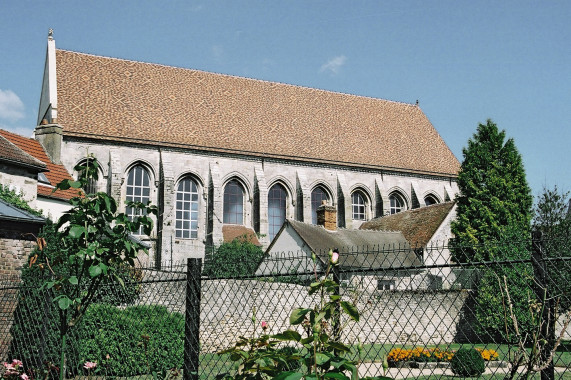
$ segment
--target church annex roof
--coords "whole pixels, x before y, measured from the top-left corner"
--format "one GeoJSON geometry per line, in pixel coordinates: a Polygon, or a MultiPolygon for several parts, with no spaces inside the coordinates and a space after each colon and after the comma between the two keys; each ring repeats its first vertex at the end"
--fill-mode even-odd
{"type": "Polygon", "coordinates": [[[282,229],[289,225],[307,245],[324,263],[328,263],[328,250],[337,248],[340,254],[339,263],[340,267],[363,268],[389,268],[407,266],[421,265],[422,263],[401,232],[389,231],[372,231],[348,229],[340,229],[333,231],[328,230],[321,226],[306,223],[287,218],[282,229]]]}
{"type": "Polygon", "coordinates": [[[400,231],[413,247],[422,247],[426,246],[444,220],[453,209],[455,202],[445,202],[415,209],[405,211],[373,219],[364,223],[360,227],[361,230],[387,231],[400,231]]]}
{"type": "Polygon", "coordinates": [[[98,56],[56,49],[57,101],[57,121],[63,128],[63,135],[167,146],[268,157],[451,176],[456,176],[459,169],[459,162],[420,108],[415,105],[271,82],[193,70],[98,56]]]}
{"type": "Polygon", "coordinates": [[[60,182],[65,179],[73,179],[63,165],[54,164],[49,158],[42,146],[36,139],[29,138],[4,130],[0,129],[0,141],[3,138],[9,141],[28,155],[38,163],[43,165],[43,172],[50,184],[44,184],[38,181],[37,192],[38,196],[41,196],[65,200],[68,200],[78,195],[77,189],[60,190],[53,192],[54,187],[60,182]]]}

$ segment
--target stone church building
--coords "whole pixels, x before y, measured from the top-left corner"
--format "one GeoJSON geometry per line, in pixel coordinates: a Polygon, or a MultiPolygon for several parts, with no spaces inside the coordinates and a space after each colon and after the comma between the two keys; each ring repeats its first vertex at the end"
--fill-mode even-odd
{"type": "Polygon", "coordinates": [[[99,56],[58,49],[49,35],[37,126],[35,134],[55,163],[62,163],[72,174],[74,166],[90,155],[101,165],[100,179],[92,188],[110,193],[124,209],[126,200],[150,201],[160,207],[152,236],[141,236],[152,244],[155,263],[164,263],[202,256],[207,245],[222,243],[227,227],[256,233],[262,246],[267,247],[287,218],[315,224],[316,210],[323,200],[337,209],[337,223],[340,228],[355,229],[371,218],[453,199],[458,190],[456,182],[459,162],[418,105],[403,103],[201,71],[99,56]]]}

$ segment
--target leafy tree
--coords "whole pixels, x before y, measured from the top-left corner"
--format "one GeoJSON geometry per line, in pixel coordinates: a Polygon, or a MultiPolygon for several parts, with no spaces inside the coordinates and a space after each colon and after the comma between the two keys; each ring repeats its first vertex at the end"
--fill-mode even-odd
{"type": "Polygon", "coordinates": [[[98,173],[97,162],[93,160],[86,160],[84,164],[77,165],[75,169],[80,175],[78,181],[64,180],[56,186],[57,190],[77,189],[79,194],[70,201],[73,207],[62,216],[56,225],[55,238],[61,243],[56,257],[47,254],[45,239],[38,239],[39,253],[30,258],[30,266],[48,275],[42,287],[52,291],[54,296],[53,300],[58,307],[59,323],[59,338],[61,347],[60,378],[64,377],[66,339],[70,330],[74,328],[83,316],[89,305],[95,301],[100,286],[112,280],[123,285],[123,281],[117,273],[120,267],[126,265],[134,268],[136,257],[140,251],[147,251],[145,246],[130,237],[142,227],[145,234],[150,234],[152,227],[152,220],[147,214],[156,213],[156,207],[139,203],[130,203],[129,207],[141,209],[142,215],[132,221],[125,213],[117,213],[117,206],[115,200],[104,192],[85,194],[79,189],[86,188],[90,181],[97,180],[98,173]]]}
{"type": "Polygon", "coordinates": [[[500,240],[507,233],[526,239],[529,235],[532,212],[532,197],[526,178],[521,156],[516,147],[513,139],[506,139],[506,132],[501,130],[489,119],[486,124],[479,124],[477,131],[468,142],[468,146],[462,150],[464,158],[458,178],[460,193],[457,199],[457,220],[452,223],[452,231],[455,236],[453,242],[453,258],[458,262],[468,262],[474,260],[490,260],[494,258],[494,250],[489,248],[484,249],[476,247],[493,240],[500,240]]]}
{"type": "Polygon", "coordinates": [[[559,259],[571,257],[571,214],[569,192],[561,192],[556,186],[552,189],[543,188],[543,192],[539,197],[535,208],[534,225],[534,229],[541,232],[544,246],[544,258],[546,258],[546,271],[549,275],[547,280],[550,296],[554,298],[557,302],[560,310],[568,310],[571,306],[571,262],[567,260],[561,260],[559,259]]]}

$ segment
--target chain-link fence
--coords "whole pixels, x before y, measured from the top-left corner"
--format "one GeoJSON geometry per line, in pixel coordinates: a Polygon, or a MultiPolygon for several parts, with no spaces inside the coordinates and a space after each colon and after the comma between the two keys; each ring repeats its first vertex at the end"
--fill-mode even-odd
{"type": "MultiPolygon", "coordinates": [[[[356,322],[341,312],[337,326],[322,326],[337,330],[333,336],[351,349],[343,355],[357,364],[360,376],[387,376],[395,378],[446,378],[454,376],[454,357],[466,349],[476,349],[484,362],[486,378],[521,378],[528,373],[538,378],[571,379],[571,258],[568,249],[554,249],[566,244],[535,241],[498,243],[474,247],[389,247],[370,249],[365,247],[341,248],[338,265],[330,272],[342,301],[356,306],[360,317],[356,322]]],[[[222,372],[233,373],[236,366],[231,354],[219,352],[233,346],[238,339],[295,330],[303,337],[308,332],[304,324],[291,326],[290,315],[295,308],[312,308],[322,302],[319,293],[308,295],[308,285],[324,277],[329,261],[327,251],[315,255],[301,251],[290,254],[279,252],[251,261],[245,260],[209,260],[190,259],[185,267],[173,266],[171,270],[138,269],[124,274],[121,283],[102,285],[95,302],[67,337],[65,369],[67,378],[90,375],[110,377],[183,377],[189,379],[213,379],[222,372]],[[84,368],[86,362],[97,362],[95,369],[84,368]]],[[[60,364],[59,310],[48,291],[39,289],[42,279],[24,277],[7,279],[0,283],[0,352],[2,361],[21,360],[28,374],[40,379],[57,374],[60,364]]],[[[305,347],[288,342],[291,347],[303,356],[305,347]]]]}

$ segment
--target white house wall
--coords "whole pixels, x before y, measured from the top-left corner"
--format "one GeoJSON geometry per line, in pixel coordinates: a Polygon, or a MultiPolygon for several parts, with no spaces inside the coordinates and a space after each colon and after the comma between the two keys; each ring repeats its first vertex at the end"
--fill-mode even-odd
{"type": "MultiPolygon", "coordinates": [[[[453,207],[427,244],[427,248],[425,248],[425,265],[449,265],[451,262],[451,253],[449,247],[449,241],[453,236],[451,230],[451,222],[456,219],[456,211],[457,207],[455,204],[453,207]]],[[[449,266],[444,268],[434,268],[429,270],[432,275],[442,278],[442,289],[449,289],[455,280],[455,276],[449,266]]]]}

